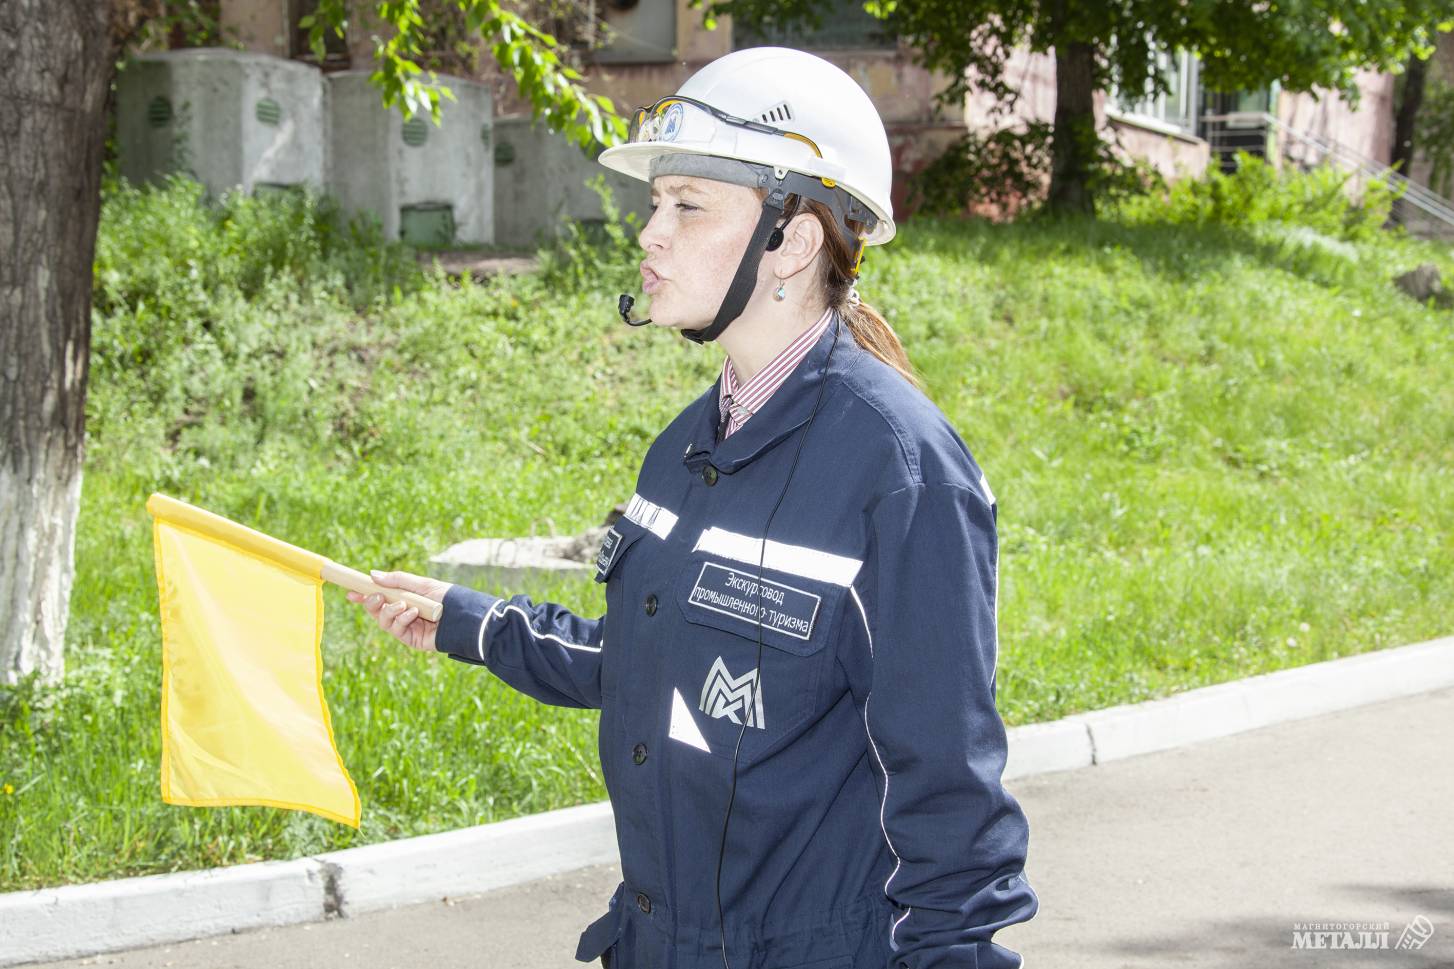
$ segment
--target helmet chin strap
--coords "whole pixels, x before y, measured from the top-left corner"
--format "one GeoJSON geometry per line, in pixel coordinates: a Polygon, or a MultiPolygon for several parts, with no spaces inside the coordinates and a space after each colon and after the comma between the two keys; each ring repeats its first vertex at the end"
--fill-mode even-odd
{"type": "Polygon", "coordinates": [[[771,189],[763,204],[762,213],[740,261],[734,277],[712,324],[699,330],[679,330],[683,337],[698,344],[716,340],[729,324],[740,316],[755,288],[761,259],[764,252],[776,250],[782,243],[782,231],[774,225],[784,213],[787,192],[781,181],[778,186],[771,189]]]}

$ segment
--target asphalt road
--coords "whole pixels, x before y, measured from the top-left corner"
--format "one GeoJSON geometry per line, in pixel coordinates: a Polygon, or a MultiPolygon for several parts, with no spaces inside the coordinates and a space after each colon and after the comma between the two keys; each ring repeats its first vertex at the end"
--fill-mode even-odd
{"type": "MultiPolygon", "coordinates": [[[[997,940],[1023,954],[1028,969],[1160,969],[1175,967],[1263,969],[1454,969],[1454,690],[1444,690],[1091,768],[1021,779],[1010,784],[1031,822],[1028,875],[1042,902],[1036,919],[999,933],[997,940]],[[1294,948],[1299,923],[1387,923],[1387,947],[1358,950],[1294,948]],[[1408,924],[1420,915],[1434,932],[1418,950],[1394,949],[1408,924]]],[[[392,969],[478,967],[557,969],[570,966],[579,930],[602,910],[620,875],[603,866],[473,898],[452,899],[356,917],[47,964],[52,969],[94,966],[193,969],[392,969]]]]}

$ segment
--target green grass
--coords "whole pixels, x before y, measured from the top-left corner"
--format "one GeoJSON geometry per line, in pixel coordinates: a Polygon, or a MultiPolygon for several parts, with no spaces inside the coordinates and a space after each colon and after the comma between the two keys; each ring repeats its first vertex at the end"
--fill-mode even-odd
{"type": "MultiPolygon", "coordinates": [[[[158,784],[159,641],[146,494],[161,489],[352,565],[426,571],[429,554],[465,537],[586,529],[631,492],[639,462],[653,436],[714,377],[721,357],[666,332],[627,330],[614,315],[616,286],[633,275],[629,255],[568,249],[540,274],[458,286],[417,273],[406,253],[339,232],[313,202],[237,203],[208,217],[176,187],[160,198],[111,190],[100,240],[90,425],[64,686],[47,692],[29,685],[0,699],[0,890],[300,855],[466,825],[602,798],[593,713],[540,707],[475,668],[398,647],[332,588],[326,591],[325,684],[338,742],[365,805],[361,832],[299,813],[262,808],[190,809],[162,804],[158,784]]],[[[1276,226],[1168,225],[1128,214],[1117,221],[1028,222],[1006,226],[911,220],[888,250],[869,253],[862,291],[894,324],[930,389],[984,467],[998,499],[1002,545],[999,704],[1008,724],[1032,722],[1448,633],[1454,590],[1454,318],[1397,294],[1388,277],[1425,259],[1454,270],[1449,249],[1389,236],[1336,245],[1276,226]]],[[[585,579],[520,590],[594,616],[605,609],[600,586],[585,579]]]]}

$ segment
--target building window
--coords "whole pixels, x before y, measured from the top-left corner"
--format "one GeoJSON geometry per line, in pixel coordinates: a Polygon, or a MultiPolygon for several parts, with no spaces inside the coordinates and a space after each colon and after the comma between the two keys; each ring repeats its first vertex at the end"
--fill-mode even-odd
{"type": "MultiPolygon", "coordinates": [[[[302,17],[316,14],[320,0],[289,0],[287,7],[290,44],[289,49],[289,58],[318,63],[309,44],[308,30],[298,26],[302,17]]],[[[340,37],[332,29],[324,31],[325,51],[324,61],[319,66],[327,70],[347,69],[350,65],[350,57],[345,37],[340,37]]]]}
{"type": "Polygon", "coordinates": [[[571,36],[576,46],[586,50],[588,58],[597,63],[670,63],[677,59],[676,40],[676,0],[587,0],[579,5],[586,15],[577,17],[579,26],[572,31],[556,32],[555,36],[571,36]]]}
{"type": "Polygon", "coordinates": [[[887,29],[887,25],[864,10],[863,0],[830,0],[821,5],[822,26],[815,28],[804,26],[788,29],[769,28],[761,32],[751,30],[744,25],[733,24],[733,48],[738,49],[761,46],[782,46],[808,50],[896,50],[896,39],[887,29]]]}
{"type": "Polygon", "coordinates": [[[1198,61],[1189,51],[1161,52],[1155,54],[1156,72],[1166,78],[1169,88],[1167,92],[1153,95],[1148,80],[1147,91],[1139,97],[1132,97],[1129,92],[1115,91],[1112,96],[1113,112],[1132,120],[1146,120],[1158,125],[1171,127],[1192,135],[1196,131],[1197,111],[1200,99],[1198,61]]]}

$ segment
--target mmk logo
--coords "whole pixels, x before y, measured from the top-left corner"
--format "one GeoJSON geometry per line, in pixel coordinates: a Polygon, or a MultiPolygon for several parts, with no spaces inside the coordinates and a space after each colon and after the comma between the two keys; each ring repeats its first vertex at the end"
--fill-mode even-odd
{"type": "Polygon", "coordinates": [[[751,671],[736,679],[728,671],[720,655],[713,663],[704,684],[698,709],[716,719],[725,717],[735,724],[742,724],[739,714],[744,714],[748,726],[765,730],[763,703],[757,670],[751,671]]]}

